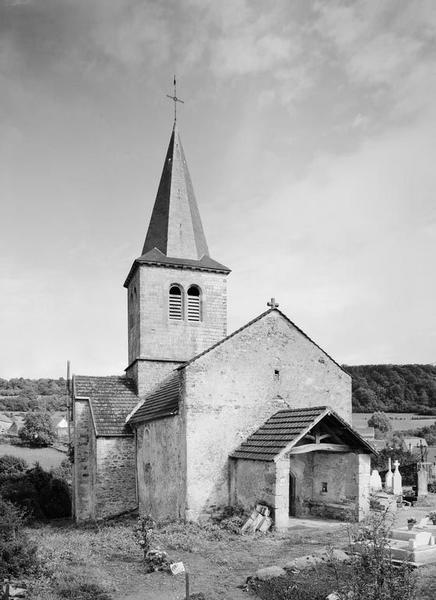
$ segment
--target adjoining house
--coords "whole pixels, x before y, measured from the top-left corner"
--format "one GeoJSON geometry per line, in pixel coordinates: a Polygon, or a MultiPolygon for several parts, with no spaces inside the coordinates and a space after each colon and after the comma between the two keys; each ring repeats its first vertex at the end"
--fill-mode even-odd
{"type": "Polygon", "coordinates": [[[271,505],[277,526],[286,527],[289,517],[312,514],[340,518],[362,519],[369,510],[370,455],[375,449],[351,427],[351,377],[279,309],[274,299],[268,302],[268,310],[227,336],[227,298],[226,283],[230,269],[210,257],[178,129],[174,124],[155,202],[141,256],[135,260],[125,282],[128,308],[128,362],[124,377],[73,376],[74,485],[74,512],[77,522],[109,517],[139,506],[140,512],[158,518],[182,518],[196,521],[213,513],[219,507],[241,503],[249,510],[259,501],[271,505]]]}
{"type": "Polygon", "coordinates": [[[52,418],[53,424],[55,428],[58,439],[64,441],[68,441],[69,432],[68,427],[68,423],[67,419],[65,415],[57,415],[52,418]]]}
{"type": "Polygon", "coordinates": [[[12,424],[12,420],[3,413],[0,413],[0,433],[4,433],[8,432],[12,424]]]}
{"type": "Polygon", "coordinates": [[[21,416],[14,415],[12,421],[11,425],[7,432],[9,436],[10,435],[17,436],[20,430],[23,428],[24,424],[24,418],[21,416]]]}

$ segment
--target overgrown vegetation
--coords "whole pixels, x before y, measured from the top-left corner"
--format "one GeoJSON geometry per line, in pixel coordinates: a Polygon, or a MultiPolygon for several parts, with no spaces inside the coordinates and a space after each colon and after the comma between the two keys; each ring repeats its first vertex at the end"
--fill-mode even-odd
{"type": "Polygon", "coordinates": [[[9,380],[0,378],[0,411],[36,411],[46,410],[50,412],[66,410],[67,402],[67,397],[66,382],[64,378],[54,379],[40,379],[36,380],[24,378],[14,378],[9,380]]]}
{"type": "Polygon", "coordinates": [[[61,466],[51,471],[46,471],[37,464],[34,468],[28,469],[25,460],[12,456],[6,455],[0,458],[0,493],[2,498],[11,502],[27,512],[27,519],[49,519],[70,517],[71,511],[71,494],[69,485],[71,468],[64,460],[61,466]]]}
{"type": "Polygon", "coordinates": [[[36,544],[32,543],[23,529],[26,518],[26,513],[13,504],[5,500],[0,497],[0,579],[4,578],[17,577],[34,573],[37,569],[36,548],[36,544]]]}
{"type": "Polygon", "coordinates": [[[384,411],[389,412],[414,412],[422,414],[436,414],[436,366],[428,365],[373,365],[351,366],[344,365],[344,369],[352,376],[353,412],[362,412],[384,411]]]}
{"type": "Polygon", "coordinates": [[[248,587],[263,600],[324,600],[331,593],[336,593],[338,600],[415,600],[417,586],[416,576],[411,566],[405,563],[393,565],[389,542],[390,523],[386,513],[375,514],[364,526],[361,525],[350,531],[350,549],[354,549],[356,542],[359,546],[359,553],[352,553],[348,562],[338,562],[333,558],[316,566],[296,572],[289,572],[286,576],[264,581],[252,579],[248,587]]]}

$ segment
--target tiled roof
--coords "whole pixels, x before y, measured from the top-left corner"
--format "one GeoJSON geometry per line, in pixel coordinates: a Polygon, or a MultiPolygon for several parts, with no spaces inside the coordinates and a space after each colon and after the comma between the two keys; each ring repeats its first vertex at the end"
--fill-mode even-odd
{"type": "Polygon", "coordinates": [[[180,393],[179,384],[179,373],[175,372],[157,389],[148,395],[137,409],[129,417],[126,422],[131,423],[153,421],[165,417],[172,416],[178,414],[180,393]]]}
{"type": "Polygon", "coordinates": [[[344,438],[344,443],[349,443],[356,447],[362,448],[367,452],[373,452],[372,446],[369,444],[329,407],[323,406],[310,408],[280,410],[271,417],[255,432],[250,436],[231,454],[231,458],[271,461],[292,442],[296,442],[305,435],[318,423],[328,417],[330,426],[336,426],[339,436],[344,438]]]}
{"type": "Polygon", "coordinates": [[[291,325],[309,341],[315,346],[342,371],[351,378],[351,376],[345,371],[343,367],[339,364],[317,344],[302,330],[286,316],[283,312],[276,308],[271,308],[261,314],[227,336],[223,338],[216,343],[178,367],[178,369],[183,369],[204,355],[208,353],[243,331],[272,312],[276,312],[279,314],[291,325]]]}
{"type": "Polygon", "coordinates": [[[107,376],[101,377],[76,375],[73,379],[74,392],[75,398],[89,398],[97,436],[110,437],[115,436],[132,435],[132,431],[125,423],[126,417],[139,401],[132,381],[123,376],[107,376]]]}

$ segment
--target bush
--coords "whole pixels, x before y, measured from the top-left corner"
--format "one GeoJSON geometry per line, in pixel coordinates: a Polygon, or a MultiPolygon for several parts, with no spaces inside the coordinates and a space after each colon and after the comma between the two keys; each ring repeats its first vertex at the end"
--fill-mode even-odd
{"type": "Polygon", "coordinates": [[[71,494],[67,482],[54,476],[54,474],[43,470],[38,464],[32,469],[30,469],[23,473],[16,474],[11,476],[0,483],[0,491],[3,497],[26,510],[29,515],[36,519],[44,519],[65,518],[71,516],[71,494]]]}
{"type": "Polygon", "coordinates": [[[11,476],[18,475],[24,473],[28,468],[28,463],[23,459],[13,455],[4,455],[0,457],[0,482],[6,479],[11,476]]]}
{"type": "Polygon", "coordinates": [[[19,437],[25,442],[31,446],[38,447],[46,447],[52,445],[56,439],[56,432],[49,413],[45,412],[35,412],[26,414],[23,427],[19,432],[19,437]]]}
{"type": "Polygon", "coordinates": [[[331,592],[336,592],[339,600],[416,600],[416,578],[412,568],[405,563],[393,565],[389,542],[389,534],[390,524],[385,513],[380,513],[361,525],[350,531],[350,542],[352,551],[358,549],[359,553],[351,556],[348,564],[336,561],[332,558],[324,564],[319,564],[316,568],[306,569],[296,573],[290,573],[286,576],[264,581],[254,579],[249,582],[249,588],[264,600],[324,600],[331,592]]]}
{"type": "Polygon", "coordinates": [[[376,513],[368,520],[364,526],[358,526],[350,538],[352,542],[359,542],[359,553],[352,562],[349,581],[343,583],[342,597],[346,598],[350,592],[354,600],[416,600],[416,577],[411,566],[406,563],[393,564],[391,550],[389,543],[389,535],[391,523],[386,513],[376,513]]]}
{"type": "Polygon", "coordinates": [[[11,503],[0,498],[0,578],[18,577],[25,574],[29,574],[35,571],[37,565],[36,554],[36,546],[30,542],[27,536],[23,531],[22,527],[26,517],[25,513],[11,503]]]}

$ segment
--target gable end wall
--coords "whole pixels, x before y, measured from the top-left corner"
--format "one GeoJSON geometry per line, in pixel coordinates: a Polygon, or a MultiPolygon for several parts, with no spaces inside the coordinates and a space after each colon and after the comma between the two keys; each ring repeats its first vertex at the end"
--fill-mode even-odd
{"type": "Polygon", "coordinates": [[[281,409],[329,405],[347,422],[351,422],[351,378],[344,372],[316,346],[277,312],[272,312],[192,363],[185,368],[186,387],[185,394],[186,418],[187,485],[187,517],[195,520],[205,513],[211,512],[215,505],[225,505],[229,503],[229,456],[241,443],[273,414],[281,409]],[[274,370],[279,370],[279,377],[275,375],[274,370]]]}

